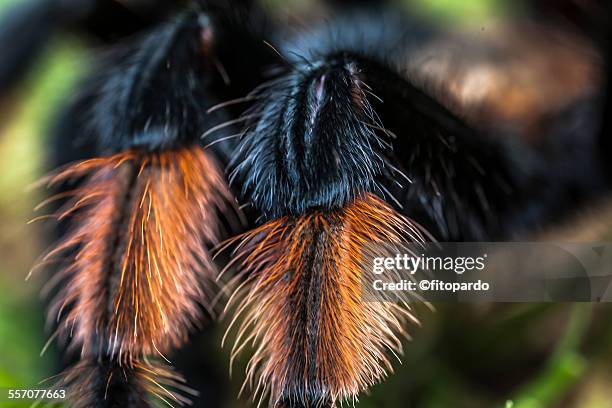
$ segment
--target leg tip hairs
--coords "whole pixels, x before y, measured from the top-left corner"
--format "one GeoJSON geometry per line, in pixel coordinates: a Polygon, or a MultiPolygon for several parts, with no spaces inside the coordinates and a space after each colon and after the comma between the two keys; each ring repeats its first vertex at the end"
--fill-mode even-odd
{"type": "Polygon", "coordinates": [[[244,299],[237,306],[238,310],[227,332],[231,331],[237,319],[241,319],[232,351],[232,360],[252,342],[255,352],[248,365],[245,383],[254,390],[254,398],[269,398],[271,407],[297,408],[301,407],[331,408],[336,402],[353,401],[359,393],[381,380],[392,369],[391,358],[402,353],[401,339],[404,321],[414,320],[407,298],[384,298],[377,301],[367,301],[363,292],[364,264],[368,257],[382,255],[373,253],[369,243],[386,243],[390,251],[406,240],[421,242],[426,239],[419,227],[396,212],[373,194],[365,194],[340,210],[326,211],[312,210],[299,217],[287,216],[272,221],[244,235],[235,256],[241,262],[242,274],[248,276],[232,297],[244,299]]]}
{"type": "Polygon", "coordinates": [[[191,401],[185,394],[194,396],[198,393],[184,385],[185,380],[170,368],[158,362],[145,361],[137,363],[131,366],[122,366],[113,359],[84,359],[62,374],[55,388],[65,389],[72,408],[148,408],[166,406],[181,406],[190,405],[191,401]]]}

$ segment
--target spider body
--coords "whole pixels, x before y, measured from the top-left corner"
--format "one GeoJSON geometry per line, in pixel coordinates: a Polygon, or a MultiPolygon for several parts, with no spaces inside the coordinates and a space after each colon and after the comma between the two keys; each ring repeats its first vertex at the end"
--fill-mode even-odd
{"type": "Polygon", "coordinates": [[[247,383],[255,395],[277,408],[329,408],[357,397],[393,370],[392,356],[401,353],[405,322],[416,320],[407,297],[395,302],[364,302],[359,293],[364,246],[369,242],[388,242],[391,250],[405,241],[514,239],[541,229],[579,204],[608,192],[598,112],[590,108],[602,95],[573,103],[557,120],[560,126],[542,131],[535,143],[504,129],[479,126],[437,94],[420,85],[418,76],[407,68],[420,47],[437,36],[402,13],[391,13],[361,1],[357,11],[340,13],[325,27],[309,27],[309,31],[290,35],[267,21],[260,9],[249,2],[198,1],[160,23],[167,7],[154,0],[138,24],[110,28],[93,23],[103,10],[124,19],[137,9],[113,2],[95,1],[68,23],[45,14],[55,2],[44,0],[22,13],[46,22],[35,37],[24,39],[5,72],[0,72],[0,91],[15,81],[17,69],[36,55],[48,27],[82,27],[101,39],[121,39],[99,62],[58,124],[55,138],[57,171],[46,178],[59,194],[58,218],[69,224],[60,231],[61,241],[43,258],[43,265],[61,257],[56,281],[64,282],[50,308],[50,319],[60,318],[55,336],[65,339],[80,357],[59,383],[70,387],[75,407],[143,407],[152,405],[151,396],[184,404],[182,378],[156,361],[181,348],[207,312],[213,315],[218,271],[211,249],[236,232],[234,256],[221,274],[238,271],[229,281],[237,287],[229,303],[238,305],[230,327],[238,326],[232,360],[250,343],[256,348],[247,367],[247,383]],[[249,204],[247,225],[235,227],[236,199],[249,204]]]}

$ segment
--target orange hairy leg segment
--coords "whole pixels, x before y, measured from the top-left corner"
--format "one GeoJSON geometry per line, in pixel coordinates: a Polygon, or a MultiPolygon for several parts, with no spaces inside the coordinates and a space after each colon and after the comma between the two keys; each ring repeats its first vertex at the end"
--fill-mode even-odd
{"type": "Polygon", "coordinates": [[[108,354],[130,362],[142,355],[161,354],[182,344],[191,328],[199,323],[203,309],[210,306],[215,266],[207,248],[217,243],[221,234],[218,216],[228,209],[231,195],[216,161],[197,145],[177,149],[148,153],[132,150],[107,157],[89,160],[72,165],[48,178],[51,184],[77,177],[82,179],[69,201],[58,213],[59,218],[71,217],[72,228],[58,245],[50,251],[44,261],[60,256],[67,256],[60,273],[66,283],[57,296],[49,317],[64,316],[60,331],[72,337],[71,344],[85,354],[108,354]]]}
{"type": "Polygon", "coordinates": [[[247,368],[247,381],[261,397],[269,396],[272,406],[295,407],[329,407],[340,401],[352,400],[362,391],[381,380],[392,368],[391,357],[401,352],[401,338],[405,319],[415,320],[404,297],[399,301],[364,301],[362,264],[372,253],[371,242],[399,244],[407,240],[424,241],[425,237],[418,226],[399,214],[374,195],[366,194],[338,211],[311,210],[302,216],[276,219],[242,236],[237,256],[247,280],[235,293],[232,300],[240,298],[239,313],[242,319],[233,352],[233,358],[248,344],[254,344],[255,352],[247,368]]]}

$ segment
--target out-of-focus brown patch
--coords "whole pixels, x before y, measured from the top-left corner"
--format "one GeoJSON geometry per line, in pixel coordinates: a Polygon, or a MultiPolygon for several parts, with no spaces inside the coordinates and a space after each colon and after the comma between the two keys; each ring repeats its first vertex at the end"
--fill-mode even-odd
{"type": "Polygon", "coordinates": [[[607,242],[612,240],[612,197],[608,196],[598,202],[592,203],[584,208],[579,212],[557,224],[537,233],[532,237],[534,241],[581,242],[607,242]]]}
{"type": "Polygon", "coordinates": [[[130,364],[141,355],[160,354],[180,345],[186,338],[189,330],[201,319],[201,306],[210,307],[211,291],[215,268],[206,246],[219,242],[219,212],[226,209],[231,196],[216,161],[200,148],[194,147],[148,154],[134,151],[89,160],[72,165],[48,178],[49,184],[84,178],[77,188],[53,198],[71,197],[69,201],[57,214],[58,219],[71,218],[72,230],[42,259],[42,264],[60,260],[63,267],[51,283],[63,282],[49,314],[49,319],[64,318],[58,332],[71,338],[72,347],[80,347],[83,355],[108,354],[130,364]]]}
{"type": "Polygon", "coordinates": [[[420,228],[373,195],[368,194],[340,210],[331,212],[313,211],[299,217],[286,217],[271,221],[237,239],[239,243],[234,262],[241,263],[242,273],[249,277],[235,292],[230,301],[237,299],[239,307],[228,333],[237,319],[242,319],[232,353],[232,361],[247,345],[254,344],[255,352],[248,365],[246,382],[254,389],[254,397],[270,397],[272,406],[282,406],[290,401],[297,406],[332,406],[337,401],[353,400],[358,394],[379,381],[392,369],[391,356],[402,352],[400,337],[404,332],[405,319],[416,321],[407,302],[365,301],[363,294],[363,260],[371,254],[368,244],[373,242],[398,243],[408,240],[425,240],[420,228]]]}
{"type": "Polygon", "coordinates": [[[4,136],[6,129],[10,124],[10,118],[14,111],[17,104],[15,103],[16,95],[8,93],[8,95],[4,95],[0,97],[0,138],[4,136]]]}
{"type": "Polygon", "coordinates": [[[554,116],[573,103],[593,95],[601,81],[601,57],[588,41],[576,35],[550,27],[523,22],[489,24],[476,32],[459,33],[429,45],[408,63],[409,70],[414,78],[423,88],[437,96],[453,110],[463,116],[469,121],[485,127],[508,127],[518,130],[517,134],[529,142],[537,142],[540,137],[546,134],[546,128],[554,122],[554,116]]]}

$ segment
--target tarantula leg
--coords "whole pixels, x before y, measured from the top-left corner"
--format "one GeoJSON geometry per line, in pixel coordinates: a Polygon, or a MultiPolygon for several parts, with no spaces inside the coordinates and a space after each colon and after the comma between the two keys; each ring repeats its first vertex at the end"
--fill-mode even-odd
{"type": "MultiPolygon", "coordinates": [[[[262,100],[248,115],[255,113],[261,119],[251,124],[239,148],[232,177],[243,184],[243,192],[264,215],[265,224],[240,238],[236,260],[248,278],[231,298],[241,300],[238,309],[242,319],[232,357],[253,341],[256,352],[248,364],[246,381],[260,398],[269,397],[271,407],[332,407],[338,402],[355,400],[359,394],[382,379],[392,369],[392,357],[400,353],[405,320],[415,320],[405,297],[396,302],[368,302],[364,300],[362,263],[371,254],[368,243],[388,243],[391,250],[406,241],[422,242],[431,238],[424,230],[377,196],[387,194],[381,180],[391,174],[389,131],[385,129],[373,107],[375,88],[367,86],[366,59],[340,52],[293,68],[262,93],[262,100]]],[[[412,130],[419,132],[431,131],[433,120],[415,115],[412,130]]],[[[435,108],[435,103],[423,96],[423,101],[435,108]]]]}
{"type": "MultiPolygon", "coordinates": [[[[47,178],[49,184],[62,186],[60,198],[70,197],[56,214],[60,220],[69,219],[69,227],[60,241],[42,261],[61,258],[60,279],[63,283],[50,310],[49,319],[61,318],[58,335],[70,338],[70,346],[81,353],[81,362],[74,371],[90,370],[96,381],[68,381],[75,395],[104,395],[105,401],[119,401],[139,390],[129,390],[133,386],[145,390],[140,381],[117,381],[115,373],[123,370],[138,376],[150,356],[166,359],[166,355],[184,343],[190,330],[199,324],[204,309],[212,310],[215,267],[208,250],[220,240],[224,224],[234,214],[233,197],[222,174],[223,146],[204,150],[200,138],[204,131],[224,121],[228,113],[221,111],[207,116],[207,109],[233,95],[247,80],[237,80],[228,85],[228,79],[239,73],[235,68],[220,70],[228,61],[224,60],[223,41],[245,31],[245,27],[232,30],[241,19],[233,20],[216,8],[208,12],[197,6],[131,44],[117,48],[100,64],[99,71],[86,83],[83,94],[60,128],[76,127],[60,137],[68,146],[69,154],[61,153],[62,160],[78,155],[87,159],[64,167],[47,178]],[[92,386],[107,388],[104,392],[88,390],[92,386]],[[85,111],[87,120],[76,117],[85,111]]],[[[231,129],[224,129],[214,136],[221,138],[231,129]]],[[[158,370],[151,370],[147,377],[152,378],[158,370]]]]}

